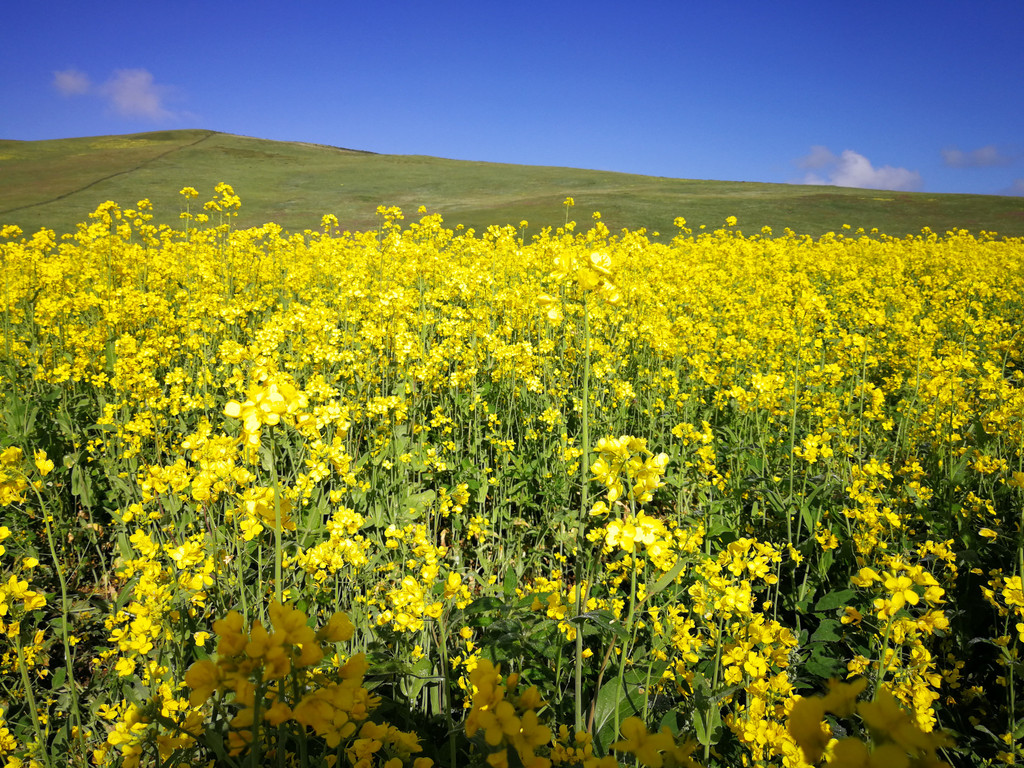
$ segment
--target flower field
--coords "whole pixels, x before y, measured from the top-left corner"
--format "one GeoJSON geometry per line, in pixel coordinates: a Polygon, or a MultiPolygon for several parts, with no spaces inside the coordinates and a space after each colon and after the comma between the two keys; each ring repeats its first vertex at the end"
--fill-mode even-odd
{"type": "Polygon", "coordinates": [[[849,228],[814,239],[791,232],[743,234],[732,217],[718,231],[690,230],[680,218],[672,240],[571,222],[526,238],[526,226],[450,231],[439,216],[381,207],[374,232],[341,232],[330,215],[319,232],[231,226],[241,200],[223,183],[204,206],[185,188],[180,227],[154,226],[148,200],[129,210],[106,202],[71,236],[1,230],[3,331],[0,458],[0,753],[8,766],[144,765],[550,768],[554,766],[975,766],[1020,763],[1024,736],[1024,239],[955,231],[896,238],[849,228]]]}

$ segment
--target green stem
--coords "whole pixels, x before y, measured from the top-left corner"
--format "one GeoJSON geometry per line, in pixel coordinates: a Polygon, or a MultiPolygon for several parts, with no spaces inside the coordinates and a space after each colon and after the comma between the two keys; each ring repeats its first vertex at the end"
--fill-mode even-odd
{"type": "Polygon", "coordinates": [[[36,740],[43,763],[47,768],[51,768],[50,756],[46,748],[46,741],[41,728],[41,722],[38,716],[36,701],[24,659],[19,630],[15,639],[17,658],[33,728],[36,734],[36,740]]]}
{"type": "Polygon", "coordinates": [[[712,708],[719,705],[716,697],[719,678],[722,647],[722,636],[724,629],[725,620],[724,616],[719,616],[718,629],[716,640],[716,652],[711,690],[711,699],[708,703],[708,710],[704,713],[705,723],[705,735],[707,740],[704,744],[704,761],[706,765],[709,761],[710,755],[712,724],[712,708]]]}
{"type": "Polygon", "coordinates": [[[444,694],[442,698],[442,704],[448,732],[449,758],[449,768],[457,768],[456,728],[452,715],[452,685],[449,670],[448,643],[448,628],[443,612],[438,621],[440,633],[440,641],[439,648],[444,690],[444,694]]]}
{"type": "MultiPolygon", "coordinates": [[[[583,615],[585,604],[582,575],[586,540],[584,533],[585,522],[588,509],[588,500],[587,491],[590,467],[589,401],[590,349],[589,297],[584,296],[584,365],[582,395],[582,433],[581,492],[580,513],[577,525],[576,579],[577,585],[576,617],[583,615]]],[[[574,686],[575,698],[575,726],[577,732],[582,732],[584,727],[582,686],[583,670],[583,639],[582,626],[578,624],[576,628],[576,646],[574,686]]]]}
{"type": "Polygon", "coordinates": [[[886,658],[889,647],[889,642],[893,621],[892,616],[887,620],[879,662],[879,673],[875,685],[873,698],[877,698],[879,692],[883,684],[888,668],[886,658]]]}
{"type": "Polygon", "coordinates": [[[864,463],[863,458],[864,403],[866,395],[866,365],[868,353],[868,344],[867,337],[864,337],[864,348],[862,354],[862,363],[860,381],[860,396],[858,424],[858,466],[862,468],[864,463]]]}
{"type": "MultiPolygon", "coordinates": [[[[35,484],[30,483],[38,501],[45,522],[48,546],[61,591],[61,609],[62,613],[61,634],[64,651],[66,676],[70,692],[71,702],[70,723],[74,738],[78,745],[80,755],[84,756],[86,752],[83,737],[77,687],[74,675],[74,666],[69,633],[70,605],[66,578],[58,556],[51,524],[51,516],[47,511],[42,497],[35,484]]],[[[23,664],[21,660],[19,640],[19,662],[23,664]]]]}
{"type": "Polygon", "coordinates": [[[633,570],[631,579],[629,612],[627,616],[626,627],[627,633],[630,637],[630,646],[623,645],[619,661],[619,670],[616,691],[614,714],[614,733],[618,735],[620,722],[619,718],[620,712],[619,702],[624,686],[624,676],[626,661],[630,656],[632,649],[635,645],[635,639],[636,630],[634,624],[634,620],[636,604],[636,595],[638,572],[636,553],[632,555],[633,570]]]}
{"type": "Polygon", "coordinates": [[[275,598],[278,603],[283,603],[282,566],[282,529],[281,496],[276,461],[276,446],[273,429],[271,432],[271,468],[274,498],[275,520],[274,540],[275,548],[274,564],[275,582],[275,598]]]}

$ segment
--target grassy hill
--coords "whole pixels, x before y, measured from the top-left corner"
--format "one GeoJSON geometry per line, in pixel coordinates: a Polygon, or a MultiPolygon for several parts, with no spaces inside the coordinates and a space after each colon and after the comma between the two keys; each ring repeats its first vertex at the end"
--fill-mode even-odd
{"type": "Polygon", "coordinates": [[[374,228],[377,205],[398,205],[410,216],[421,204],[443,216],[447,225],[477,228],[529,220],[527,235],[564,222],[563,199],[572,195],[577,203],[570,216],[585,226],[595,210],[613,231],[626,227],[674,234],[673,219],[683,215],[691,226],[720,227],[728,215],[738,216],[740,230],[753,233],[768,224],[778,233],[785,227],[816,236],[847,224],[897,235],[917,233],[926,225],[939,233],[952,228],[995,231],[1003,235],[1024,235],[1024,199],[1011,197],[891,192],[820,186],[686,180],[577,169],[461,161],[422,156],[383,155],[319,145],[264,140],[203,130],[180,130],[126,135],[25,142],[0,139],[0,224],[16,224],[29,233],[45,227],[68,232],[101,202],[111,199],[128,208],[145,196],[155,205],[156,221],[178,226],[181,187],[194,186],[200,191],[199,203],[212,197],[215,184],[228,181],[243,201],[237,224],[245,227],[273,221],[292,231],[318,227],[322,214],[335,213],[344,229],[374,228]]]}

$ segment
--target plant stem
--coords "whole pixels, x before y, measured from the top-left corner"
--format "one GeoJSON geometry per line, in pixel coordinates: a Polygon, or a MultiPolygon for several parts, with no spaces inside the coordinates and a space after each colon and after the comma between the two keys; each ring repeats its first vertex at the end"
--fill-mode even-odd
{"type": "MultiPolygon", "coordinates": [[[[582,565],[584,558],[586,540],[584,533],[585,522],[588,509],[587,491],[590,465],[589,404],[590,350],[589,294],[584,296],[584,365],[582,395],[581,476],[581,490],[580,513],[577,525],[576,580],[577,591],[576,614],[578,618],[584,611],[585,598],[583,592],[582,565]]],[[[582,695],[583,661],[583,638],[582,625],[577,623],[574,690],[575,694],[575,725],[577,732],[582,732],[584,728],[582,695]]]]}

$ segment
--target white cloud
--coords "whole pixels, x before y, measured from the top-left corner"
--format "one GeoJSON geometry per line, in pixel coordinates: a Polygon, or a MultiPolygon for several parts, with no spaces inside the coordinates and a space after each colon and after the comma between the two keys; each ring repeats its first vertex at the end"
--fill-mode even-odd
{"type": "Polygon", "coordinates": [[[941,152],[945,164],[950,167],[959,168],[992,167],[1008,166],[1013,161],[1013,157],[1002,152],[994,145],[987,145],[967,152],[955,147],[944,148],[941,152]]]}
{"type": "Polygon", "coordinates": [[[1000,194],[1012,196],[1024,196],[1024,178],[1018,178],[1007,188],[1001,191],[1000,194]]]}
{"type": "Polygon", "coordinates": [[[100,93],[106,98],[117,113],[126,117],[140,117],[155,121],[165,120],[175,115],[164,107],[164,100],[170,90],[165,86],[157,85],[152,74],[144,69],[124,69],[115,71],[114,75],[100,87],[100,93]]]}
{"type": "Polygon", "coordinates": [[[93,85],[88,75],[73,68],[54,72],[53,87],[64,96],[89,95],[99,96],[119,117],[140,118],[156,122],[171,120],[182,116],[167,108],[166,103],[176,89],[155,82],[155,78],[148,70],[139,68],[115,70],[111,77],[101,84],[93,85]]]}
{"type": "Polygon", "coordinates": [[[55,71],[53,85],[61,94],[66,96],[81,95],[88,93],[92,87],[91,81],[86,74],[72,68],[67,70],[55,71]]]}
{"type": "Polygon", "coordinates": [[[810,153],[797,161],[797,165],[802,168],[811,169],[815,170],[824,168],[836,162],[837,158],[827,147],[820,145],[813,145],[811,149],[810,153]]]}
{"type": "Polygon", "coordinates": [[[817,145],[812,147],[810,153],[796,161],[799,167],[820,172],[806,174],[800,183],[889,190],[912,191],[918,189],[923,185],[920,173],[902,167],[884,166],[875,168],[865,156],[848,149],[837,156],[824,146],[817,145]]]}

